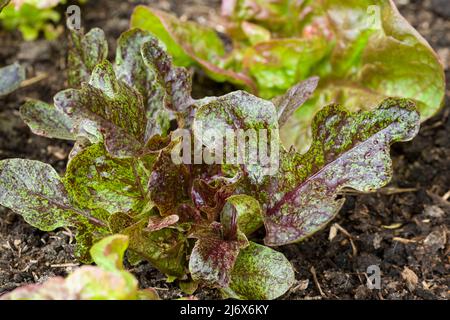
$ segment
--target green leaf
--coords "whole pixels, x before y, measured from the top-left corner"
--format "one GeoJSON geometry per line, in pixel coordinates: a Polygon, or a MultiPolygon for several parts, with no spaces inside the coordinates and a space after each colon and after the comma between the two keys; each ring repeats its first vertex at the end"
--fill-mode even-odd
{"type": "Polygon", "coordinates": [[[225,46],[215,30],[191,21],[183,22],[171,15],[161,11],[144,6],[137,6],[131,18],[131,26],[143,29],[149,31],[161,41],[164,43],[168,53],[174,58],[174,63],[179,66],[187,67],[194,64],[203,67],[210,76],[217,81],[228,81],[245,86],[254,90],[255,88],[252,79],[240,72],[220,68],[219,65],[224,64],[223,57],[225,54],[225,46]]]}
{"type": "Polygon", "coordinates": [[[316,116],[313,123],[313,143],[308,152],[302,155],[293,150],[281,153],[281,164],[278,175],[269,178],[265,191],[259,195],[268,201],[267,208],[264,214],[266,233],[265,244],[273,246],[284,245],[302,240],[325,226],[338,212],[345,199],[336,198],[341,188],[348,187],[363,192],[373,191],[388,183],[392,175],[392,165],[389,153],[389,146],[394,142],[411,140],[419,131],[419,116],[412,101],[399,99],[387,99],[376,110],[353,114],[337,105],[331,105],[321,110],[316,116]]]}
{"type": "Polygon", "coordinates": [[[62,28],[57,28],[53,27],[60,21],[61,16],[59,12],[51,8],[38,8],[37,3],[21,3],[20,8],[16,9],[15,5],[11,4],[3,8],[1,16],[2,27],[9,31],[13,31],[20,30],[25,41],[36,40],[42,31],[47,36],[52,35],[56,37],[61,33],[62,28]]]}
{"type": "Polygon", "coordinates": [[[106,151],[102,143],[98,143],[90,146],[76,155],[69,163],[64,180],[67,189],[70,195],[81,208],[92,209],[103,209],[112,214],[116,212],[140,212],[148,201],[147,194],[147,187],[149,179],[152,162],[151,156],[143,159],[116,159],[111,157],[106,151]]]}
{"type": "Polygon", "coordinates": [[[10,209],[23,216],[26,221],[32,225],[44,231],[50,231],[63,226],[73,226],[81,222],[84,223],[89,222],[101,226],[105,224],[95,217],[89,212],[81,210],[73,206],[70,200],[58,174],[51,166],[37,161],[18,159],[9,159],[0,161],[0,204],[10,209]]]}
{"type": "Polygon", "coordinates": [[[68,116],[58,110],[53,106],[41,101],[33,100],[25,103],[20,109],[20,114],[23,121],[29,126],[33,133],[46,137],[67,140],[75,140],[75,136],[73,132],[73,122],[68,116]]]}
{"type": "Polygon", "coordinates": [[[198,282],[192,280],[190,281],[180,281],[179,284],[180,290],[184,293],[190,295],[194,294],[197,290],[199,285],[198,282]]]}
{"type": "Polygon", "coordinates": [[[138,282],[133,275],[125,271],[108,272],[96,267],[88,266],[83,266],[68,277],[66,281],[66,285],[71,292],[75,292],[80,296],[80,300],[133,300],[137,299],[137,293],[138,282]]]}
{"type": "Polygon", "coordinates": [[[245,50],[243,61],[243,66],[256,81],[259,95],[264,98],[272,98],[278,95],[284,94],[286,90],[293,86],[298,82],[305,79],[314,74],[313,69],[329,52],[329,42],[325,39],[318,37],[307,39],[294,38],[288,39],[274,39],[270,41],[259,43],[245,50]]]}
{"type": "Polygon", "coordinates": [[[276,299],[282,295],[293,285],[295,278],[293,269],[289,261],[285,258],[283,254],[267,247],[251,242],[247,248],[241,250],[231,273],[231,281],[228,287],[223,289],[226,296],[239,299],[264,300],[276,299]]]}
{"type": "Polygon", "coordinates": [[[68,56],[68,82],[71,87],[80,87],[83,82],[89,82],[90,76],[96,65],[100,63],[108,57],[108,44],[103,30],[98,28],[94,28],[84,35],[80,32],[74,31],[70,31],[70,46],[68,56]]]}
{"type": "Polygon", "coordinates": [[[248,39],[249,43],[253,45],[261,42],[270,41],[271,39],[271,35],[270,31],[259,25],[251,23],[244,21],[242,24],[242,31],[248,39]]]}
{"type": "Polygon", "coordinates": [[[192,63],[192,59],[187,55],[182,47],[173,39],[173,35],[169,33],[162,21],[162,19],[155,13],[162,13],[158,11],[145,6],[140,5],[135,8],[131,18],[131,27],[148,31],[165,44],[168,54],[174,58],[175,65],[184,66],[188,66],[192,63]]]}
{"type": "Polygon", "coordinates": [[[123,270],[123,262],[124,254],[128,246],[128,237],[124,235],[112,235],[101,240],[94,245],[90,250],[91,255],[94,262],[103,269],[107,271],[116,271],[123,270]]]}
{"type": "Polygon", "coordinates": [[[138,300],[161,300],[156,289],[152,288],[148,288],[138,291],[138,300]]]}
{"type": "Polygon", "coordinates": [[[0,300],[64,300],[72,298],[70,291],[66,288],[65,279],[61,277],[55,277],[48,280],[44,283],[40,285],[33,284],[21,287],[16,289],[11,292],[4,294],[0,296],[0,300]]]}
{"type": "Polygon", "coordinates": [[[165,228],[158,231],[150,232],[145,230],[147,223],[144,219],[119,232],[128,236],[130,240],[130,249],[148,261],[160,271],[168,275],[179,277],[185,276],[186,254],[186,237],[183,233],[171,228],[165,228]]]}
{"type": "Polygon", "coordinates": [[[25,70],[22,66],[17,63],[1,68],[0,69],[0,97],[8,94],[14,91],[19,88],[21,83],[25,80],[25,70]]]}
{"type": "Polygon", "coordinates": [[[234,195],[227,198],[223,211],[228,212],[234,208],[236,210],[237,218],[237,225],[239,230],[246,235],[250,235],[251,234],[263,226],[263,219],[261,207],[259,202],[254,198],[250,196],[246,195],[234,195]]]}

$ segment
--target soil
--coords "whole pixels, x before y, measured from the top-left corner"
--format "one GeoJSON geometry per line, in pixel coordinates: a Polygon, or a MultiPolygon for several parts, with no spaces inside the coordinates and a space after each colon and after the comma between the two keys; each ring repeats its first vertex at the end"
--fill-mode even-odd
{"type": "MultiPolygon", "coordinates": [[[[297,283],[282,299],[446,299],[450,298],[449,283],[449,260],[450,166],[450,92],[447,88],[446,107],[436,116],[423,124],[419,136],[411,142],[395,145],[392,150],[395,176],[389,186],[374,194],[348,194],[345,206],[332,224],[304,243],[279,248],[295,266],[297,283]],[[366,287],[366,268],[371,265],[379,265],[381,272],[381,290],[371,290],[366,287]]],[[[19,90],[0,100],[0,158],[23,158],[39,160],[50,164],[63,173],[71,143],[34,136],[19,117],[18,109],[29,97],[50,102],[55,93],[65,88],[65,70],[66,45],[64,37],[52,42],[45,41],[23,42],[18,32],[8,33],[0,30],[0,66],[18,61],[26,66],[28,78],[41,77],[39,81],[29,83],[19,90]]],[[[0,206],[0,294],[25,284],[40,282],[57,275],[65,275],[78,265],[73,255],[74,240],[69,229],[46,233],[29,226],[21,217],[0,206]]],[[[82,9],[83,21],[85,28],[100,27],[107,33],[113,55],[115,39],[128,27],[128,20],[135,4],[144,3],[204,23],[216,14],[220,4],[220,0],[122,1],[97,0],[88,2],[82,9]]],[[[400,10],[437,51],[446,68],[447,80],[450,75],[450,7],[446,0],[397,0],[400,10]]],[[[156,287],[162,298],[175,298],[183,295],[175,285],[166,283],[163,275],[145,262],[130,270],[137,276],[142,287],[156,287]]],[[[232,90],[230,85],[217,85],[198,74],[195,95],[215,95],[232,90]]],[[[195,295],[199,299],[220,299],[217,291],[200,288],[195,295]]]]}

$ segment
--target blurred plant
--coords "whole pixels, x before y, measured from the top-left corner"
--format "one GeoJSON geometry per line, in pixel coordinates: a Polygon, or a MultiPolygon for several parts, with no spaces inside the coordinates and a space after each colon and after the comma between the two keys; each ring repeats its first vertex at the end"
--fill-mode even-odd
{"type": "Polygon", "coordinates": [[[41,284],[34,284],[21,287],[1,296],[0,300],[159,300],[156,290],[152,288],[141,290],[138,289],[138,282],[132,274],[124,270],[122,263],[125,251],[128,245],[128,237],[121,235],[114,235],[105,238],[93,245],[90,251],[93,259],[97,266],[82,266],[76,270],[65,279],[61,277],[52,278],[41,284]]]}
{"type": "Polygon", "coordinates": [[[218,81],[230,81],[264,98],[273,98],[283,93],[294,84],[311,76],[319,76],[321,80],[313,98],[300,108],[281,131],[283,142],[288,146],[294,144],[299,150],[306,151],[311,142],[311,123],[316,113],[325,105],[331,103],[344,103],[351,111],[375,109],[387,96],[414,99],[423,121],[435,114],[441,107],[445,92],[445,78],[443,68],[431,47],[399,13],[392,0],[304,0],[222,0],[222,14],[225,18],[226,34],[232,41],[232,48],[228,51],[215,29],[189,21],[183,21],[167,13],[139,5],[132,15],[131,25],[151,32],[163,42],[177,65],[201,67],[210,77],[218,81]]]}
{"type": "MultiPolygon", "coordinates": [[[[61,19],[61,15],[56,8],[57,5],[66,3],[66,0],[12,0],[10,4],[6,6],[0,16],[0,24],[7,30],[12,31],[18,29],[22,34],[23,38],[27,41],[36,40],[42,31],[47,40],[52,40],[57,38],[64,30],[63,26],[58,24],[61,19]]],[[[84,2],[87,0],[80,0],[80,2],[84,2]]]]}

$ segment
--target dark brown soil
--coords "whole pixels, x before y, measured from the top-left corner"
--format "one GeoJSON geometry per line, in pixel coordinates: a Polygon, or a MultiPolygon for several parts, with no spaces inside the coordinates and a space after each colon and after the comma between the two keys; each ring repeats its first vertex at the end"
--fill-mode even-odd
{"type": "MultiPolygon", "coordinates": [[[[447,107],[438,115],[423,125],[418,137],[410,143],[394,145],[392,152],[395,170],[394,179],[388,187],[374,194],[364,195],[348,195],[346,205],[334,222],[339,225],[329,226],[306,242],[281,248],[296,268],[298,283],[282,298],[287,299],[446,299],[450,298],[449,283],[449,238],[448,233],[450,206],[449,198],[450,180],[450,92],[447,90],[447,107]],[[381,270],[381,290],[369,290],[366,285],[366,270],[369,265],[379,265],[381,270]],[[329,239],[336,229],[337,234],[329,239]],[[316,281],[313,275],[315,269],[316,281]]],[[[54,94],[65,87],[64,69],[67,43],[62,38],[54,42],[40,41],[22,43],[19,33],[9,34],[0,30],[0,66],[19,61],[26,66],[28,78],[44,74],[45,78],[0,100],[0,158],[25,158],[45,161],[63,173],[71,144],[33,135],[19,117],[18,108],[26,99],[35,98],[50,102],[54,94]]],[[[0,206],[0,294],[24,284],[43,281],[55,275],[65,275],[78,264],[73,255],[73,239],[69,229],[45,233],[27,225],[21,217],[0,206]]],[[[113,55],[115,38],[128,27],[128,20],[134,4],[145,3],[203,22],[219,7],[220,0],[124,1],[90,1],[82,8],[83,22],[87,29],[97,26],[104,29],[109,38],[113,55]]],[[[442,59],[449,78],[450,48],[449,1],[432,0],[418,1],[398,0],[402,13],[430,42],[442,59]]],[[[132,269],[143,287],[157,287],[161,296],[165,298],[180,297],[182,292],[173,285],[166,283],[163,275],[145,262],[132,269]]],[[[230,87],[219,86],[200,76],[197,80],[196,95],[211,95],[229,91],[230,87]]],[[[216,291],[200,288],[195,295],[201,299],[220,298],[216,291]]]]}

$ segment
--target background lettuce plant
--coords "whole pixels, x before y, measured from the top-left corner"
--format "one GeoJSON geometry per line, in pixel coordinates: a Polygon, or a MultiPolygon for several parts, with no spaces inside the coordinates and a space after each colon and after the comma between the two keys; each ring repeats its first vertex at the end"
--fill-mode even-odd
{"type": "Polygon", "coordinates": [[[114,235],[105,238],[93,245],[90,251],[93,259],[97,266],[83,266],[77,269],[65,279],[61,277],[52,278],[41,284],[26,285],[0,297],[0,300],[159,300],[157,292],[152,288],[141,290],[138,289],[138,282],[131,273],[124,270],[122,261],[123,261],[125,251],[128,245],[128,237],[121,235],[114,235]]]}
{"type": "MultiPolygon", "coordinates": [[[[10,31],[19,30],[26,41],[31,41],[37,39],[42,31],[47,40],[53,40],[60,36],[64,30],[63,25],[58,25],[61,19],[61,15],[56,6],[60,4],[65,4],[67,0],[16,0],[8,1],[2,0],[0,3],[0,12],[3,7],[4,9],[0,16],[0,23],[3,28],[10,31]]],[[[87,0],[81,0],[78,2],[82,3],[87,0]]]]}
{"type": "Polygon", "coordinates": [[[181,66],[199,66],[216,81],[228,81],[244,87],[251,92],[265,98],[273,98],[282,94],[294,84],[311,76],[319,76],[321,80],[314,95],[290,120],[281,132],[283,140],[287,146],[294,144],[300,150],[305,151],[311,142],[311,124],[315,115],[325,104],[334,103],[345,104],[350,111],[373,110],[387,97],[402,97],[414,100],[423,121],[435,114],[441,106],[445,92],[445,78],[443,68],[431,47],[399,13],[392,0],[367,0],[359,1],[337,0],[304,1],[286,0],[222,0],[222,11],[227,27],[226,34],[232,41],[232,47],[229,51],[214,29],[191,22],[182,21],[173,16],[155,9],[142,6],[137,7],[131,19],[131,26],[148,30],[164,42],[175,63],[181,66]]]}
{"type": "Polygon", "coordinates": [[[98,28],[85,34],[72,33],[68,75],[71,88],[56,94],[53,105],[38,101],[27,102],[20,111],[24,120],[36,134],[75,141],[66,171],[62,177],[49,165],[35,161],[20,159],[0,160],[0,204],[22,215],[27,222],[46,232],[63,226],[75,229],[77,244],[76,254],[84,263],[96,259],[92,244],[112,234],[126,235],[129,239],[128,259],[133,264],[145,259],[168,276],[169,281],[178,280],[182,288],[195,288],[198,283],[220,289],[226,297],[249,299],[274,299],[285,293],[295,281],[293,268],[285,256],[270,247],[299,242],[324,227],[338,212],[344,201],[339,191],[348,187],[367,192],[380,188],[390,180],[392,173],[389,147],[393,142],[411,140],[419,130],[419,115],[412,100],[388,98],[372,111],[353,113],[336,104],[330,105],[319,111],[312,122],[312,145],[308,152],[301,154],[293,148],[286,150],[280,145],[280,167],[276,175],[263,175],[263,169],[259,164],[239,165],[174,164],[170,154],[179,147],[179,140],[172,137],[174,128],[188,129],[205,148],[214,149],[217,142],[204,141],[198,127],[200,122],[216,128],[267,130],[272,137],[278,137],[280,128],[301,104],[309,98],[317,84],[318,78],[311,78],[294,86],[276,100],[268,101],[244,91],[236,91],[220,97],[208,97],[196,100],[191,97],[191,74],[187,69],[175,66],[159,41],[148,31],[133,28],[121,35],[118,41],[115,63],[107,62],[108,48],[104,33],[98,28]],[[257,231],[264,227],[266,232],[263,245],[257,231]]]}

